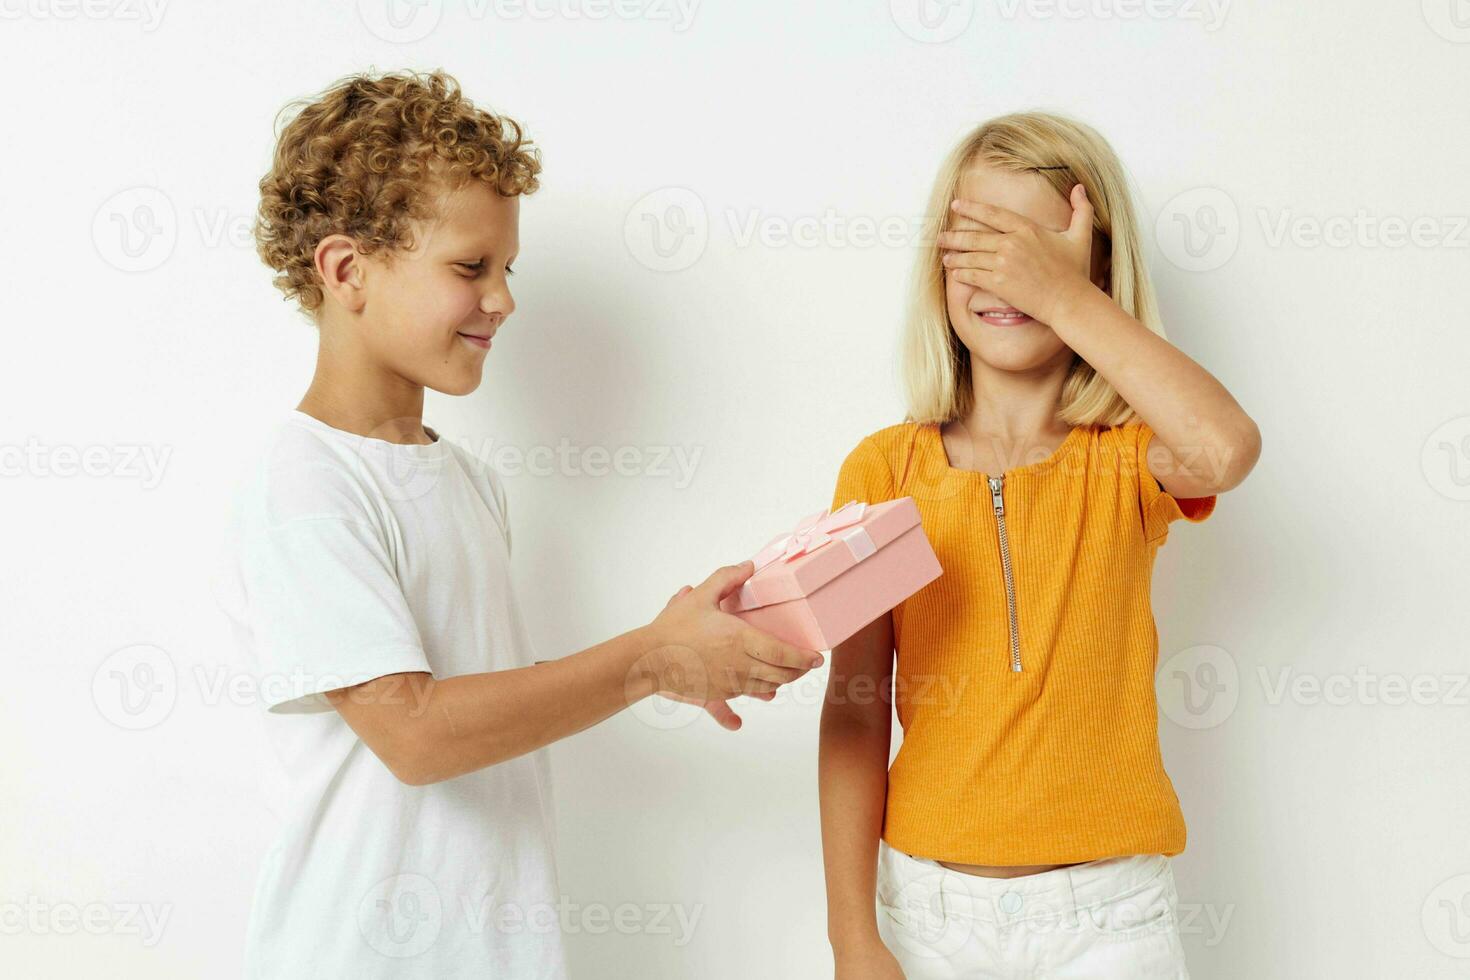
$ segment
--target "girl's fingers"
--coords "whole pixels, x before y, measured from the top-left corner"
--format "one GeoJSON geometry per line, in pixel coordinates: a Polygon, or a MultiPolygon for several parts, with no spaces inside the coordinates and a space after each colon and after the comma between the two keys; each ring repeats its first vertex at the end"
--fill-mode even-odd
{"type": "Polygon", "coordinates": [[[953,278],[960,282],[980,288],[998,296],[992,274],[989,270],[979,269],[958,269],[951,273],[953,278]]]}
{"type": "Polygon", "coordinates": [[[1087,196],[1084,185],[1080,183],[1073,188],[1071,199],[1074,209],[1068,235],[1078,241],[1091,241],[1094,219],[1094,209],[1087,196]]]}
{"type": "Polygon", "coordinates": [[[983,223],[1001,232],[1013,232],[1032,225],[1030,220],[1010,210],[986,203],[955,199],[951,205],[953,211],[964,216],[983,223]]]}
{"type": "Polygon", "coordinates": [[[959,251],[946,253],[942,260],[944,267],[951,269],[962,269],[966,268],[979,269],[990,271],[994,269],[994,264],[996,253],[990,252],[959,251]]]}
{"type": "Polygon", "coordinates": [[[959,251],[995,251],[1003,240],[1004,234],[996,232],[964,231],[948,231],[938,234],[937,244],[940,248],[959,251]]]}

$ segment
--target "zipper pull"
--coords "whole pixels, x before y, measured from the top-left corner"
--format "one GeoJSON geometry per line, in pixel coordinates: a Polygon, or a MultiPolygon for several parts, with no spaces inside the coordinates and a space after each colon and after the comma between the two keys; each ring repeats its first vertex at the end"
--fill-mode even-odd
{"type": "Polygon", "coordinates": [[[997,517],[1004,517],[1004,506],[1002,494],[1003,480],[1003,476],[999,477],[989,477],[988,481],[992,494],[994,512],[997,517]]]}

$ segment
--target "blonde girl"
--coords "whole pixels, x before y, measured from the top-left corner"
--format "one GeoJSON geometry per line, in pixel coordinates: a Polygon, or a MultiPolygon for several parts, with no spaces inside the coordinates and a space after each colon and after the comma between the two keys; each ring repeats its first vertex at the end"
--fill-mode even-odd
{"type": "Polygon", "coordinates": [[[963,138],[944,162],[935,181],[901,347],[910,418],[863,438],[842,465],[833,504],[913,496],[945,574],[835,650],[821,726],[820,787],[830,935],[838,980],[1038,976],[1095,980],[1187,977],[1170,859],[1185,848],[1185,821],[1159,752],[1153,678],[1159,646],[1149,595],[1153,564],[1174,520],[1205,521],[1219,496],[1242,482],[1259,456],[1259,430],[1225,387],[1164,338],[1122,167],[1106,141],[1086,125],[1046,113],[1022,113],[987,121],[963,138]],[[890,768],[890,703],[904,731],[890,768]]]}

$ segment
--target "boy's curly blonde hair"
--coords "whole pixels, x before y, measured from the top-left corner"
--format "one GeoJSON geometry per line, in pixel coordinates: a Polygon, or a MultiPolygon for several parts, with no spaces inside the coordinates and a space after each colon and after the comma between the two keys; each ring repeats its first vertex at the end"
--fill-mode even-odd
{"type": "Polygon", "coordinates": [[[355,75],[344,78],[316,97],[295,101],[282,110],[300,109],[278,133],[272,167],[259,183],[261,199],[253,232],[261,259],[278,273],[273,282],[306,313],[314,315],[323,303],[323,289],[314,267],[315,246],[330,233],[351,236],[364,254],[411,246],[409,223],[433,216],[433,198],[445,188],[455,189],[472,180],[484,181],[508,197],[536,191],[541,155],[514,120],[478,108],[462,95],[457,81],[438,69],[428,73],[405,72],[355,75]]]}

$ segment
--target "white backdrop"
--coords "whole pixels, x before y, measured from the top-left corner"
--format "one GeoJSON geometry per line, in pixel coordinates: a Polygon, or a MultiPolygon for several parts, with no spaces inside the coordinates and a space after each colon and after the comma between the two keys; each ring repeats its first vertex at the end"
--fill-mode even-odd
{"type": "MultiPolygon", "coordinates": [[[[683,0],[422,0],[416,5],[4,0],[3,205],[3,571],[0,796],[0,972],[7,976],[195,977],[236,975],[255,870],[270,834],[259,787],[257,705],[234,669],[209,584],[226,492],[270,420],[296,404],[313,371],[314,332],[279,299],[248,238],[277,108],[354,70],[445,67],[481,103],[519,118],[545,150],[544,189],[524,203],[517,311],[472,397],[428,396],[427,422],[498,459],[511,497],[519,588],[542,657],[562,656],[650,619],[670,594],[828,502],[839,461],[860,436],[902,418],[893,357],[914,222],[942,152],[980,119],[1019,108],[1055,108],[1094,123],[1114,144],[1135,178],[1170,338],[1232,389],[1264,431],[1264,459],[1205,526],[1177,525],[1157,568],[1162,744],[1191,829],[1177,868],[1196,978],[1451,977],[1470,973],[1470,749],[1465,542],[1470,535],[1470,342],[1467,325],[1470,9],[1464,0],[1287,4],[1257,0],[971,0],[800,4],[683,0]],[[514,470],[538,446],[558,454],[549,474],[514,470]],[[597,475],[619,448],[624,472],[597,475]]],[[[554,748],[570,951],[576,978],[802,978],[829,975],[816,799],[816,732],[825,668],[772,704],[749,703],[738,735],[702,718],[673,729],[627,713],[554,748]]]]}

